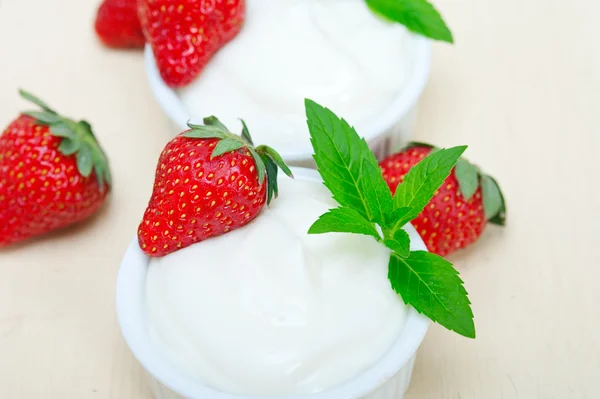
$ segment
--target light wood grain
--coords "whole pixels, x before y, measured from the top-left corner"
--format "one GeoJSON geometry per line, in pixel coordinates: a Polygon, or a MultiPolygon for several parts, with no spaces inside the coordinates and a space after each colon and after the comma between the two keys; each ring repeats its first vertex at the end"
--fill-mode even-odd
{"type": "MultiPolygon", "coordinates": [[[[452,258],[461,270],[474,304],[478,333],[476,341],[465,340],[436,326],[430,330],[419,355],[408,399],[598,398],[597,381],[600,376],[599,294],[600,266],[598,223],[600,216],[599,162],[600,74],[600,3],[595,0],[437,0],[456,35],[456,46],[435,45],[432,77],[422,102],[417,139],[442,145],[469,144],[468,156],[482,165],[502,183],[509,203],[509,225],[504,229],[490,228],[475,248],[461,252],[452,258]]],[[[0,253],[0,399],[77,398],[145,399],[150,397],[141,372],[120,337],[114,313],[114,286],[119,260],[134,233],[150,192],[156,159],[168,136],[167,123],[146,85],[141,53],[108,51],[98,46],[91,29],[96,0],[0,0],[0,125],[8,124],[25,105],[16,95],[17,86],[31,90],[68,115],[87,117],[93,124],[112,161],[115,181],[111,203],[92,222],[0,253]]]]}

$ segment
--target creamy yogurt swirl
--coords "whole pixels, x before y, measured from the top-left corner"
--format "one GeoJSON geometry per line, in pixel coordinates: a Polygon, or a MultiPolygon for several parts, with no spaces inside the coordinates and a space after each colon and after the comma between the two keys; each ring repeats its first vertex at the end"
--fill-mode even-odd
{"type": "Polygon", "coordinates": [[[376,363],[400,336],[407,314],[407,308],[391,288],[387,278],[388,250],[369,237],[347,234],[308,235],[307,230],[320,215],[336,205],[325,188],[318,182],[293,180],[283,177],[280,182],[280,197],[249,225],[219,237],[196,244],[164,257],[151,260],[146,280],[146,297],[148,326],[154,345],[182,372],[201,383],[225,392],[252,395],[286,395],[315,393],[347,381],[376,363]]]}
{"type": "Polygon", "coordinates": [[[195,82],[179,93],[189,114],[196,122],[207,115],[216,115],[230,127],[238,126],[237,118],[243,117],[251,128],[256,143],[266,143],[281,150],[301,145],[309,149],[309,138],[305,122],[303,99],[310,98],[333,109],[336,113],[348,116],[351,123],[359,125],[374,120],[403,88],[409,72],[409,34],[401,24],[387,22],[374,15],[363,0],[253,0],[247,2],[247,18],[241,33],[215,56],[195,82]]]}

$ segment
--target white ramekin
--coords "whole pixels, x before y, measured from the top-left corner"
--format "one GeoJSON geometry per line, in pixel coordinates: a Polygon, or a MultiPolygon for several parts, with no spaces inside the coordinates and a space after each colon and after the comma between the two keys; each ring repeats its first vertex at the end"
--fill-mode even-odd
{"type": "MultiPolygon", "coordinates": [[[[422,36],[410,34],[408,46],[410,56],[409,75],[405,86],[386,108],[382,109],[380,113],[370,121],[356,127],[361,136],[365,138],[376,155],[380,159],[397,149],[412,138],[414,131],[418,106],[418,101],[424,89],[429,76],[431,52],[430,41],[422,36]]],[[[151,48],[146,44],[145,55],[145,66],[151,90],[162,109],[170,119],[174,135],[187,129],[187,122],[192,119],[186,110],[176,91],[168,87],[160,77],[151,48]]],[[[290,145],[287,149],[278,146],[277,150],[289,164],[299,166],[314,167],[311,148],[290,145]]],[[[299,98],[299,103],[305,99],[299,98]]],[[[346,117],[350,115],[340,115],[346,117]]]]}
{"type": "MultiPolygon", "coordinates": [[[[220,392],[194,381],[178,371],[172,364],[158,349],[154,347],[150,338],[145,308],[145,283],[149,259],[141,250],[135,238],[126,252],[119,271],[116,293],[116,304],[118,319],[125,341],[137,359],[147,372],[149,384],[156,399],[267,399],[260,397],[235,395],[220,392]]],[[[417,349],[420,345],[429,325],[429,319],[410,308],[404,328],[391,348],[376,364],[353,379],[343,384],[319,393],[299,396],[269,397],[271,399],[402,399],[409,385],[417,349]]],[[[411,250],[426,250],[425,244],[412,226],[407,225],[406,229],[411,239],[411,250]]],[[[295,179],[322,181],[316,171],[303,168],[294,168],[295,179]]]]}

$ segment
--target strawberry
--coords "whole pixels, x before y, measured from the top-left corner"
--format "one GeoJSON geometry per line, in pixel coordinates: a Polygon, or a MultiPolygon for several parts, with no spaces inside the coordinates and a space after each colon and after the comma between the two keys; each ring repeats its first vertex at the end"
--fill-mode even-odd
{"type": "Polygon", "coordinates": [[[105,0],[98,9],[95,24],[95,30],[99,38],[106,46],[116,48],[144,48],[145,40],[137,12],[137,0],[105,0]]]}
{"type": "MultiPolygon", "coordinates": [[[[429,251],[444,256],[460,248],[464,248],[477,240],[485,228],[488,222],[504,226],[506,210],[503,196],[495,180],[491,177],[482,173],[480,169],[461,158],[443,184],[423,211],[412,223],[425,242],[429,251]]],[[[411,168],[435,149],[431,145],[416,143],[403,150],[384,159],[380,164],[385,180],[393,193],[411,168]]]]}
{"type": "Polygon", "coordinates": [[[214,117],[204,119],[205,125],[189,125],[190,130],[183,132],[166,145],[160,156],[156,172],[153,192],[138,231],[139,244],[143,251],[150,256],[160,257],[206,239],[220,235],[245,225],[257,216],[265,204],[269,204],[278,195],[277,180],[278,166],[291,178],[292,173],[278,153],[270,147],[262,145],[255,148],[246,125],[242,120],[243,128],[241,137],[233,134],[214,117]]]}
{"type": "Polygon", "coordinates": [[[245,0],[188,0],[180,2],[176,2],[169,0],[139,0],[139,16],[147,41],[151,45],[159,71],[165,83],[171,87],[181,87],[187,85],[200,73],[211,58],[218,50],[237,35],[243,25],[245,14],[245,0]]]}
{"type": "Polygon", "coordinates": [[[109,190],[110,176],[107,158],[93,135],[90,125],[85,121],[76,122],[58,114],[44,103],[27,92],[21,91],[22,96],[40,107],[42,111],[25,112],[10,124],[0,137],[0,248],[83,220],[94,214],[105,201],[109,190]]]}

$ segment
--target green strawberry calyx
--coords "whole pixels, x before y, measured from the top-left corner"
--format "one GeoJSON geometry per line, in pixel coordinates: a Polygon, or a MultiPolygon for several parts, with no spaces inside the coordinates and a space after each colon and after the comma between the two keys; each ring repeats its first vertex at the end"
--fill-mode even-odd
{"type": "Polygon", "coordinates": [[[95,137],[90,124],[84,120],[78,122],[60,115],[41,100],[28,92],[23,90],[19,90],[19,94],[26,100],[40,107],[42,111],[26,111],[21,113],[35,119],[37,124],[49,127],[49,131],[53,136],[60,137],[61,141],[57,151],[66,156],[75,156],[78,170],[83,177],[88,178],[94,171],[101,191],[104,191],[106,185],[110,186],[112,182],[108,159],[95,137]]]}
{"type": "MultiPolygon", "coordinates": [[[[459,184],[459,190],[467,202],[477,191],[479,187],[481,187],[484,210],[486,218],[490,223],[502,226],[506,225],[506,206],[504,196],[497,181],[491,176],[483,172],[478,166],[471,163],[462,156],[456,164],[454,171],[455,176],[459,184]]],[[[432,153],[439,149],[430,144],[419,142],[411,142],[405,149],[419,147],[432,148],[432,153]]]]}
{"type": "Polygon", "coordinates": [[[266,177],[267,191],[267,205],[270,205],[271,201],[278,196],[278,190],[277,177],[279,168],[288,176],[293,178],[292,172],[279,153],[271,147],[264,145],[255,146],[246,123],[241,119],[242,129],[241,135],[237,135],[229,131],[229,129],[214,116],[211,116],[203,119],[204,125],[199,125],[188,123],[190,130],[183,133],[183,137],[206,139],[219,139],[210,158],[215,158],[234,151],[246,150],[251,154],[256,166],[258,181],[262,185],[266,177]]]}

